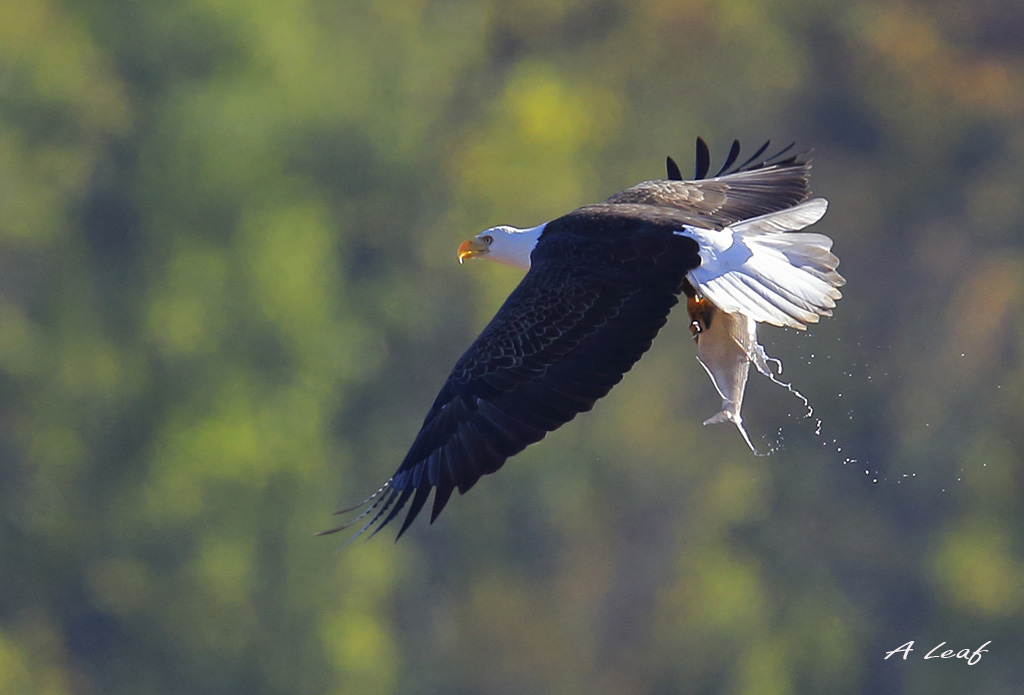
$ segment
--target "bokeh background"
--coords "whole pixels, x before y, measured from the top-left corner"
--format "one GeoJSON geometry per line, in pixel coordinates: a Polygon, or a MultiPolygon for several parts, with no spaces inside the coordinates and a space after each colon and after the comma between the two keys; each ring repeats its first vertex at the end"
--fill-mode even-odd
{"type": "Polygon", "coordinates": [[[487,0],[80,0],[0,0],[0,694],[447,693],[762,693],[1019,693],[1024,677],[1024,305],[1024,6],[1017,0],[487,0]],[[396,546],[389,531],[341,549],[340,537],[314,538],[336,508],[359,500],[393,473],[447,371],[520,276],[490,263],[456,264],[457,243],[494,223],[531,226],[663,172],[666,154],[691,171],[694,136],[704,135],[719,163],[735,136],[751,151],[766,138],[814,149],[814,190],[832,203],[819,229],[834,236],[848,285],[836,316],[803,335],[766,328],[761,337],[822,418],[820,433],[793,396],[754,376],[744,412],[753,438],[771,457],[753,457],[732,428],[699,425],[719,406],[678,311],[649,354],[597,408],[528,450],[452,504],[433,527],[419,522],[396,546]],[[921,658],[934,644],[973,649],[992,641],[978,665],[921,658]],[[911,639],[917,649],[906,662],[882,657],[911,639]]]}

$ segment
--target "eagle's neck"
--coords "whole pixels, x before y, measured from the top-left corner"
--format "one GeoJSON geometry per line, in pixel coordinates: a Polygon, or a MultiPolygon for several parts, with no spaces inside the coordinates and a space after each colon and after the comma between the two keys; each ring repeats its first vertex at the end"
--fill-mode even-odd
{"type": "Polygon", "coordinates": [[[525,271],[529,269],[531,264],[530,256],[546,226],[546,223],[536,227],[524,229],[508,226],[495,227],[487,231],[495,237],[489,255],[491,259],[503,264],[518,268],[525,271]]]}

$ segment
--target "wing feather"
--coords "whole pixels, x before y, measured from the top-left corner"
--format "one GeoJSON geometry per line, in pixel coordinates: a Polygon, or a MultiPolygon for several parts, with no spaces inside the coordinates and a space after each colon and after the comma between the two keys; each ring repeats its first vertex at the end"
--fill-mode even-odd
{"type": "Polygon", "coordinates": [[[740,144],[735,140],[723,166],[715,176],[705,179],[711,165],[706,143],[698,138],[696,179],[689,181],[676,180],[679,167],[668,166],[668,180],[642,182],[615,195],[604,202],[611,204],[636,204],[673,208],[689,215],[688,224],[717,228],[749,218],[785,209],[802,202],[810,195],[808,184],[810,164],[804,155],[783,156],[794,146],[790,146],[763,160],[759,159],[770,143],[765,143],[748,160],[730,170],[740,154],[740,144]]]}
{"type": "MultiPolygon", "coordinates": [[[[706,142],[700,137],[696,138],[695,159],[695,179],[702,179],[706,177],[710,169],[710,151],[706,142]]],[[[669,179],[682,180],[681,173],[678,177],[669,176],[669,179]]]]}
{"type": "Polygon", "coordinates": [[[667,169],[666,178],[669,180],[683,180],[681,172],[676,162],[670,156],[666,158],[666,171],[667,169]]]}
{"type": "Polygon", "coordinates": [[[662,230],[655,225],[648,239],[639,234],[640,251],[623,250],[621,237],[609,233],[611,248],[600,251],[601,241],[577,245],[564,237],[550,241],[527,275],[477,339],[456,364],[430,410],[405,459],[385,486],[384,501],[372,500],[375,513],[359,533],[372,528],[374,534],[407,509],[399,534],[403,534],[425,505],[430,491],[435,490],[431,522],[442,512],[455,489],[465,494],[482,476],[497,471],[507,459],[585,411],[612,388],[650,346],[682,289],[687,271],[699,263],[697,242],[674,234],[668,222],[662,230]],[[579,263],[579,253],[612,263],[598,268],[579,263]]]}
{"type": "MultiPolygon", "coordinates": [[[[716,176],[717,177],[721,176],[726,173],[731,166],[735,163],[740,153],[741,147],[738,140],[734,140],[726,159],[716,176]]],[[[756,153],[754,157],[755,159],[758,155],[756,153]]],[[[750,164],[749,160],[746,164],[750,164]]],[[[765,147],[768,145],[765,142],[765,147]]]]}

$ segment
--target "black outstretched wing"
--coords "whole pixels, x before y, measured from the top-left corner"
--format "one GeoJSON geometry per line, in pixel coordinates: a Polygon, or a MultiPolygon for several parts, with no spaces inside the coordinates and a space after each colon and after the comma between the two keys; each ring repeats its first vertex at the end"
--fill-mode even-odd
{"type": "MultiPolygon", "coordinates": [[[[699,264],[697,243],[671,233],[679,224],[663,220],[642,221],[633,213],[600,215],[596,221],[586,207],[550,223],[533,253],[531,270],[456,364],[429,411],[409,451],[394,475],[370,498],[358,520],[367,519],[356,535],[374,526],[379,530],[409,504],[398,537],[408,528],[434,490],[432,523],[456,489],[465,494],[482,476],[497,471],[507,459],[591,407],[615,385],[649,347],[680,293],[686,272],[699,264]],[[572,229],[586,229],[586,235],[575,233],[572,229]]],[[[353,525],[354,521],[326,533],[353,525]]]]}
{"type": "Polygon", "coordinates": [[[642,182],[615,195],[604,202],[611,204],[637,204],[672,208],[688,215],[690,225],[720,227],[748,218],[789,208],[808,198],[810,194],[808,184],[810,165],[804,155],[786,155],[793,145],[762,159],[770,143],[765,143],[749,158],[735,166],[741,151],[738,141],[734,141],[723,165],[713,177],[705,178],[710,170],[710,156],[704,140],[698,139],[696,163],[697,180],[683,181],[679,168],[671,158],[666,159],[668,180],[642,182]]]}

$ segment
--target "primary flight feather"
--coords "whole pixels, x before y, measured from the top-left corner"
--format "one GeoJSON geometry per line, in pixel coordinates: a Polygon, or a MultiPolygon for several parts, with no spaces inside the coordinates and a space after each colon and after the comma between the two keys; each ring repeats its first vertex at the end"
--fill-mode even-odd
{"type": "Polygon", "coordinates": [[[747,439],[738,414],[748,363],[763,364],[762,356],[751,352],[756,321],[801,329],[832,313],[843,281],[827,235],[797,232],[825,215],[825,199],[808,200],[809,163],[800,155],[760,158],[768,143],[738,167],[739,144],[735,142],[720,172],[707,179],[711,161],[705,143],[698,138],[696,179],[684,182],[673,159],[668,158],[668,180],[642,182],[598,204],[585,206],[529,230],[499,225],[461,244],[458,259],[485,258],[523,269],[527,274],[452,369],[398,470],[376,493],[346,512],[364,508],[354,521],[322,533],[334,533],[365,519],[356,536],[369,529],[380,530],[408,506],[398,537],[404,533],[434,492],[430,521],[437,518],[455,490],[466,493],[482,476],[497,471],[506,460],[581,413],[590,410],[646,352],[682,293],[687,296],[691,325],[704,364],[723,398],[723,412],[707,422],[732,420],[747,439]]]}

